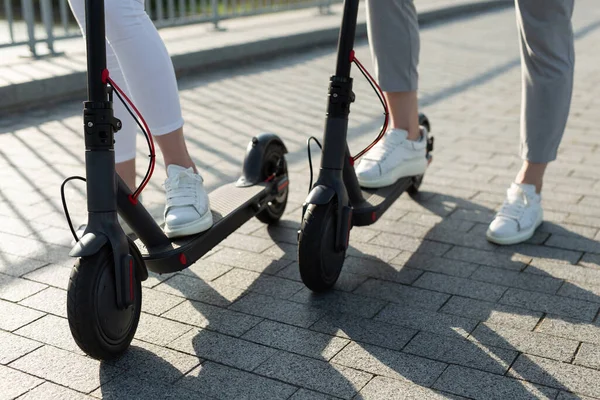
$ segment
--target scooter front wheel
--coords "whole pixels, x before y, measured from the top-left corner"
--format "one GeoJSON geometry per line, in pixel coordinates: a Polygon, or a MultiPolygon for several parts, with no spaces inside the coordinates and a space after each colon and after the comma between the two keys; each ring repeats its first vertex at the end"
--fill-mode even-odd
{"type": "Polygon", "coordinates": [[[345,257],[345,250],[337,251],[335,245],[336,226],[337,218],[336,214],[337,206],[334,202],[324,205],[309,204],[303,219],[299,236],[298,253],[298,258],[300,273],[303,282],[311,291],[319,292],[327,290],[335,284],[341,272],[345,257]]]}
{"type": "MultiPolygon", "coordinates": [[[[70,330],[77,345],[88,355],[99,360],[108,360],[116,358],[123,354],[128,348],[136,331],[140,317],[142,292],[140,279],[135,275],[133,285],[134,303],[124,310],[117,307],[116,298],[115,271],[113,254],[110,245],[105,245],[101,250],[92,256],[79,258],[73,268],[68,286],[67,311],[70,330]]],[[[135,250],[130,250],[134,258],[134,262],[143,262],[135,250]]]]}

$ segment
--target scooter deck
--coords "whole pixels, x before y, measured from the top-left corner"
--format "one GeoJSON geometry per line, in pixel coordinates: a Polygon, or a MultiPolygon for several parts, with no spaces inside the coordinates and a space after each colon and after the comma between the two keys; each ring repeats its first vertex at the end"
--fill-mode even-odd
{"type": "Polygon", "coordinates": [[[364,202],[353,206],[352,222],[354,226],[365,226],[370,225],[377,221],[392,204],[413,184],[413,177],[399,179],[395,184],[386,187],[375,189],[362,189],[362,193],[365,200],[364,202]]]}
{"type": "Polygon", "coordinates": [[[207,231],[196,235],[175,239],[169,244],[159,247],[148,248],[139,240],[135,241],[149,270],[158,273],[171,273],[185,269],[199,259],[238,228],[254,216],[261,206],[261,201],[266,195],[267,184],[262,184],[246,187],[239,187],[232,183],[217,189],[209,194],[211,209],[213,216],[213,226],[207,231]]]}

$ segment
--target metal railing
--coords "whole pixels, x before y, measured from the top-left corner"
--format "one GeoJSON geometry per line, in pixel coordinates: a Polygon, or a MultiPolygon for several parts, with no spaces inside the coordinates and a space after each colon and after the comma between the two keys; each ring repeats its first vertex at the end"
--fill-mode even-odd
{"type": "MultiPolygon", "coordinates": [[[[0,9],[0,48],[23,45],[27,45],[32,55],[37,56],[36,44],[42,43],[46,45],[49,54],[56,54],[53,43],[58,40],[80,36],[80,32],[71,11],[67,0],[2,0],[5,6],[0,9]]],[[[197,23],[211,23],[215,29],[220,29],[219,23],[224,20],[233,18],[313,7],[317,7],[320,13],[326,14],[330,12],[330,6],[335,3],[339,3],[343,0],[144,0],[146,10],[158,28],[197,23]]]]}

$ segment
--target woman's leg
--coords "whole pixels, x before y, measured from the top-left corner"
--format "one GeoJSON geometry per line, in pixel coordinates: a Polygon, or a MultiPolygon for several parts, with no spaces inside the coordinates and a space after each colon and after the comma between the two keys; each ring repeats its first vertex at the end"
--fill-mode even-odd
{"type": "Polygon", "coordinates": [[[513,183],[507,192],[507,197],[502,208],[490,225],[487,234],[488,240],[500,244],[515,244],[529,239],[543,220],[543,212],[541,204],[541,192],[544,174],[548,163],[556,159],[557,153],[566,125],[570,109],[572,94],[575,58],[574,47],[574,38],[571,20],[574,7],[574,0],[515,0],[519,32],[522,63],[522,80],[521,153],[523,164],[513,183]]]}
{"type": "Polygon", "coordinates": [[[367,0],[367,16],[369,40],[376,76],[388,102],[391,120],[390,128],[382,140],[363,156],[356,168],[357,176],[361,186],[373,188],[391,185],[402,177],[420,175],[424,173],[427,165],[426,154],[426,142],[423,138],[419,124],[417,91],[418,85],[418,74],[417,70],[420,48],[419,28],[416,9],[412,0],[367,0]]]}
{"type": "MultiPolygon", "coordinates": [[[[119,175],[132,190],[135,188],[136,180],[135,162],[136,148],[136,136],[137,126],[135,121],[127,111],[121,102],[117,100],[113,105],[115,117],[122,121],[122,129],[115,136],[115,154],[116,170],[119,175]]],[[[111,77],[125,92],[129,93],[130,91],[126,82],[115,54],[108,41],[106,45],[107,53],[107,69],[110,71],[111,77]]],[[[85,5],[83,0],[70,0],[69,2],[74,16],[80,27],[85,36],[85,5]]]]}

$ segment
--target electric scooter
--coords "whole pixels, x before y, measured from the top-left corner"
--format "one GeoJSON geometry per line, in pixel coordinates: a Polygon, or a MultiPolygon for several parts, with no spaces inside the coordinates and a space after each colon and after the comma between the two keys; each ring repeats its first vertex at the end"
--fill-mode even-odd
{"type": "Polygon", "coordinates": [[[134,336],[140,316],[142,297],[141,282],[148,278],[148,271],[159,273],[172,273],[189,267],[220,242],[254,216],[268,224],[277,222],[284,212],[287,202],[289,186],[285,156],[287,150],[282,141],[274,134],[261,134],[254,137],[247,147],[240,178],[235,182],[222,186],[209,194],[214,224],[208,231],[188,237],[169,239],[138,199],[154,168],[154,148],[150,132],[132,103],[111,79],[106,67],[104,0],[86,0],[88,99],[84,104],[84,122],[86,177],[70,177],[62,185],[63,204],[70,229],[77,242],[70,252],[70,256],[77,258],[68,287],[67,312],[71,332],[78,346],[87,354],[94,358],[104,360],[116,358],[126,351],[134,336]],[[129,102],[128,110],[135,109],[150,147],[150,167],[140,187],[132,192],[115,172],[114,135],[121,127],[121,122],[113,116],[113,94],[129,102]],[[64,196],[64,186],[71,179],[86,180],[87,196],[88,224],[83,236],[78,239],[70,219],[64,196]],[[136,241],[125,235],[117,219],[117,211],[138,237],[136,241]]]}
{"type": "MultiPolygon", "coordinates": [[[[335,284],[341,272],[349,244],[349,235],[353,226],[367,226],[375,223],[402,193],[416,194],[423,179],[423,175],[403,178],[389,186],[377,189],[364,189],[360,187],[354,168],[354,162],[380,140],[386,132],[388,121],[387,103],[380,88],[371,76],[356,58],[353,50],[359,4],[359,0],[345,0],[338,44],[336,74],[330,78],[327,113],[322,146],[317,142],[322,149],[321,164],[318,178],[313,187],[311,176],[310,192],[303,206],[303,214],[301,226],[298,232],[298,259],[300,274],[303,282],[311,291],[319,292],[327,290],[335,284]],[[375,141],[356,156],[351,156],[347,142],[348,120],[351,103],[355,101],[355,95],[352,90],[353,80],[350,75],[352,63],[356,64],[359,70],[369,81],[375,90],[385,110],[385,120],[383,128],[375,141]]],[[[427,146],[426,156],[429,164],[433,148],[433,137],[428,136],[432,126],[426,116],[421,114],[418,121],[426,134],[427,146]]]]}

